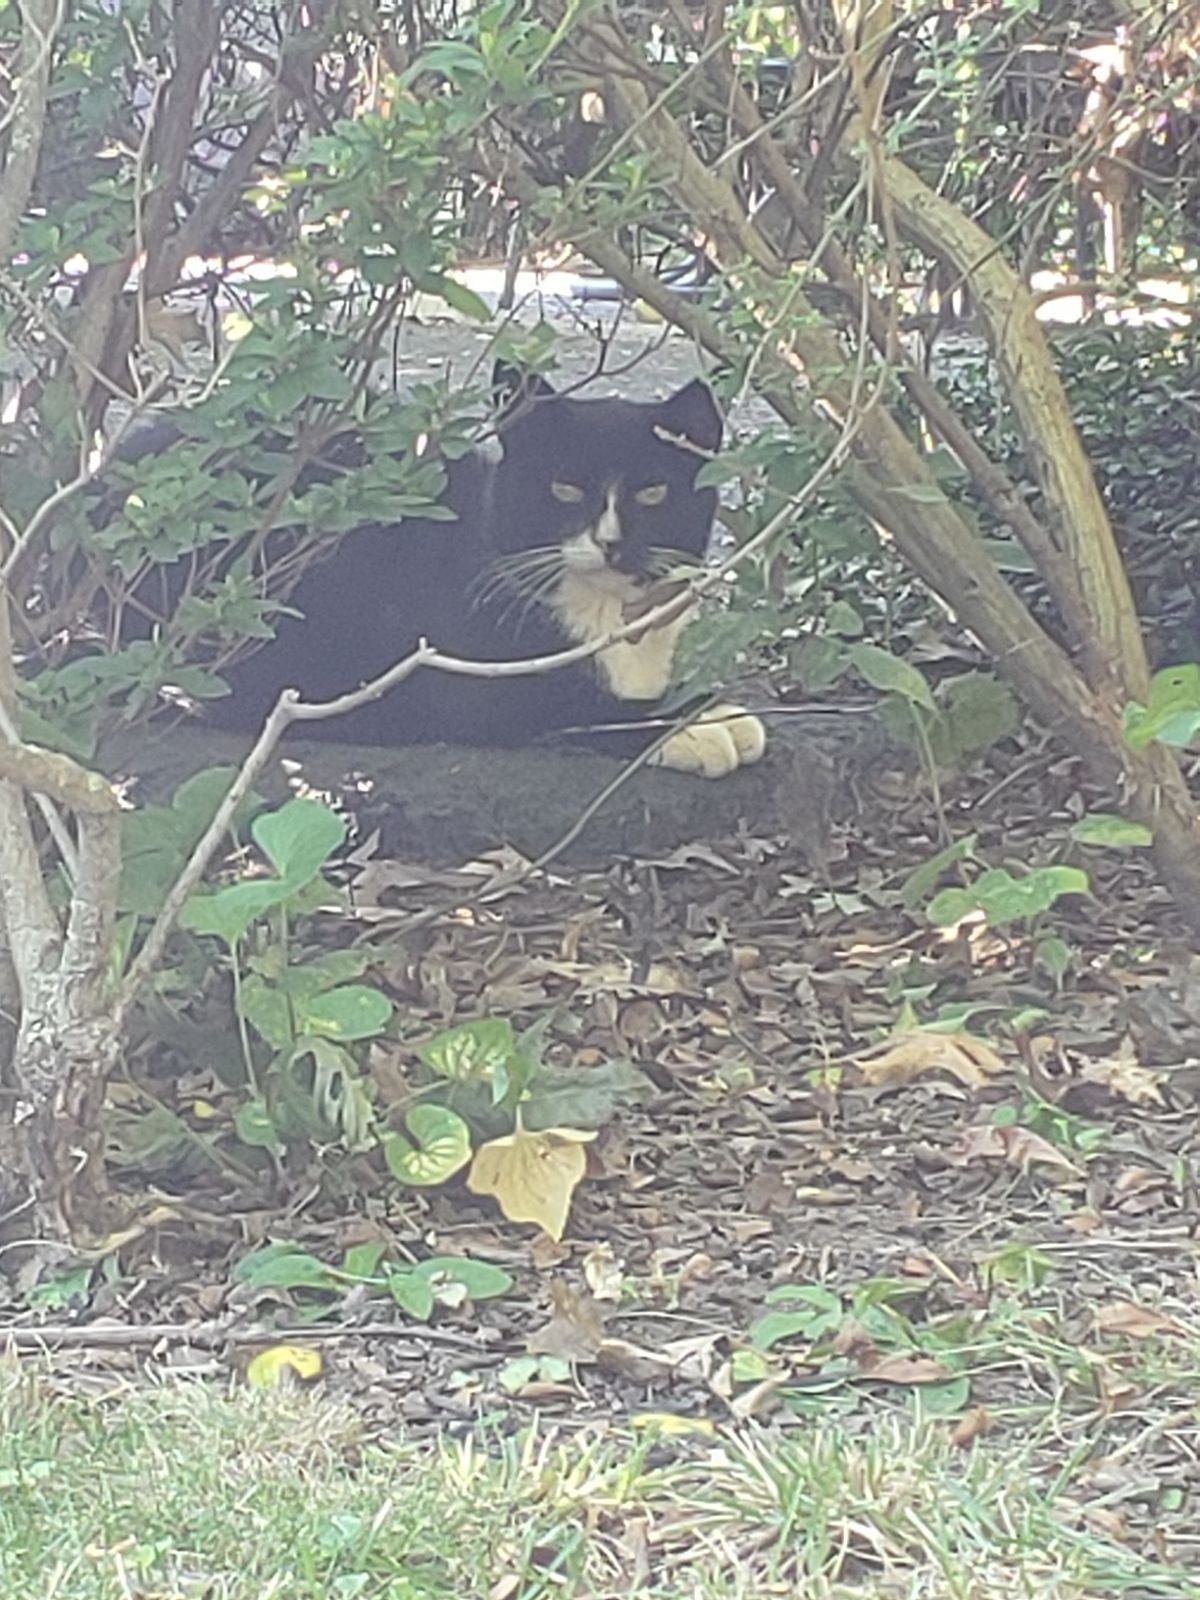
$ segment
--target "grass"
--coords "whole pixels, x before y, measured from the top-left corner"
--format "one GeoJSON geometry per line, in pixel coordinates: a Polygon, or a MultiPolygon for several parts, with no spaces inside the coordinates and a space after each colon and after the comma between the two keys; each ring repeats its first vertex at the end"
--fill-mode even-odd
{"type": "Polygon", "coordinates": [[[356,1415],[313,1392],[221,1395],[194,1384],[145,1389],[97,1399],[54,1393],[39,1375],[0,1368],[0,1593],[8,1600],[504,1600],[645,1595],[660,1600],[1011,1600],[1200,1600],[1200,1578],[1108,1537],[1085,1512],[1067,1466],[1038,1470],[1033,1452],[985,1437],[964,1450],[950,1444],[947,1425],[882,1412],[861,1435],[818,1421],[782,1431],[751,1426],[680,1438],[585,1433],[500,1440],[473,1434],[432,1444],[366,1442],[356,1415]]]}

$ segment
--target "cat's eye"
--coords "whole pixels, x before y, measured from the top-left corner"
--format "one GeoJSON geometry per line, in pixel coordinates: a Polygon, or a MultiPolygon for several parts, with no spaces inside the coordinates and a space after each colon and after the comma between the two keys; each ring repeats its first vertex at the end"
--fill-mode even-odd
{"type": "Polygon", "coordinates": [[[669,487],[664,483],[654,483],[646,486],[637,491],[634,498],[639,505],[650,507],[661,505],[667,497],[669,487]]]}
{"type": "Polygon", "coordinates": [[[551,483],[551,492],[556,499],[565,504],[572,504],[580,502],[584,497],[584,489],[577,485],[564,481],[556,480],[551,483]]]}

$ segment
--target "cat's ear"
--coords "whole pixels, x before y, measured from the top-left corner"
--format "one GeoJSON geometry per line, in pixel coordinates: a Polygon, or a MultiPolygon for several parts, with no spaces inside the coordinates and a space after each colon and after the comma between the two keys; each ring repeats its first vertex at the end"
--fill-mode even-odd
{"type": "Polygon", "coordinates": [[[669,432],[682,435],[701,450],[714,453],[720,446],[723,430],[723,418],[710,389],[701,379],[695,379],[661,404],[660,411],[661,425],[669,432]]]}
{"type": "Polygon", "coordinates": [[[554,397],[556,392],[546,379],[538,374],[526,372],[499,357],[494,364],[492,376],[493,403],[499,419],[504,420],[532,403],[554,397]]]}

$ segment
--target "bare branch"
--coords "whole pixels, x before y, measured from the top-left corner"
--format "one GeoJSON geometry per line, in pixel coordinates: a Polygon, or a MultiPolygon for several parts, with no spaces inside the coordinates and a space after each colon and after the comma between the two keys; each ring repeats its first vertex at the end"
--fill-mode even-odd
{"type": "Polygon", "coordinates": [[[62,0],[17,0],[22,22],[21,38],[14,65],[16,91],[10,119],[8,154],[0,179],[0,264],[11,258],[13,244],[33,188],[43,136],[54,39],[62,19],[62,0]]]}

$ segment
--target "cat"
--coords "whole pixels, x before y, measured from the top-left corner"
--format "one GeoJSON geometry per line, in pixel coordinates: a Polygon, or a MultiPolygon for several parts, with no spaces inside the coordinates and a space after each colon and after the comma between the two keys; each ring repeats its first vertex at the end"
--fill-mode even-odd
{"type": "MultiPolygon", "coordinates": [[[[510,396],[498,420],[499,460],[478,451],[450,464],[444,500],[455,519],[370,523],[341,537],[331,557],[311,563],[289,594],[273,640],[221,671],[232,692],[206,705],[206,717],[221,728],[256,731],[284,688],[295,688],[306,702],[329,700],[380,674],[425,638],[444,654],[497,662],[544,655],[605,637],[653,603],[652,587],[680,563],[699,564],[709,541],[717,503],[714,489],[695,486],[696,473],[721,442],[722,420],[710,390],[698,379],[658,403],[559,395],[544,379],[519,379],[499,368],[496,381],[510,396]]],[[[611,754],[636,755],[662,735],[664,725],[630,727],[652,717],[670,682],[675,644],[689,617],[685,615],[634,639],[612,644],[588,660],[540,674],[498,679],[463,677],[424,667],[382,697],[337,717],[303,722],[298,735],[391,747],[428,742],[520,748],[559,733],[611,754]]],[[[651,758],[655,764],[717,778],[760,759],[766,743],[762,721],[737,707],[717,705],[671,733],[651,758]]]]}

